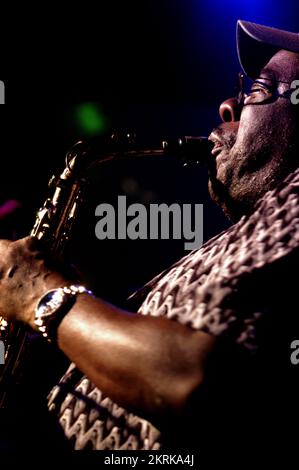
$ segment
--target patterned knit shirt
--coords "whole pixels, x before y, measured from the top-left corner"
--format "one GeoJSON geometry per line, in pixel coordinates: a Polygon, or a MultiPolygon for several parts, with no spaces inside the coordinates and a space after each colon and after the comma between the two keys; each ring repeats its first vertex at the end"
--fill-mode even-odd
{"type": "MultiPolygon", "coordinates": [[[[175,321],[194,329],[225,338],[247,354],[253,356],[263,347],[265,322],[271,322],[277,305],[281,305],[286,297],[292,275],[289,267],[298,255],[299,237],[299,169],[287,177],[285,181],[276,188],[265,195],[251,215],[242,217],[240,221],[176,263],[162,275],[158,276],[148,284],[149,292],[138,310],[139,315],[163,316],[171,321],[175,321]]],[[[74,449],[147,450],[162,449],[164,440],[163,433],[143,418],[135,415],[119,406],[97,388],[87,377],[77,370],[75,363],[71,365],[59,383],[52,390],[48,398],[48,409],[56,415],[65,435],[74,449]]]]}

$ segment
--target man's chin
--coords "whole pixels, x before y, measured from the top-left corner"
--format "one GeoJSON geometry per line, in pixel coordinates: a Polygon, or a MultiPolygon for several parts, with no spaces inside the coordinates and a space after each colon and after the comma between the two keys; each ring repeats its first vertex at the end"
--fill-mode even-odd
{"type": "Polygon", "coordinates": [[[228,199],[229,195],[228,190],[224,184],[215,177],[210,175],[208,183],[208,189],[211,199],[217,204],[221,206],[228,199]]]}
{"type": "Polygon", "coordinates": [[[242,210],[240,212],[239,204],[230,197],[228,189],[219,181],[215,178],[210,178],[208,184],[208,189],[211,199],[221,208],[225,215],[229,220],[233,222],[237,222],[243,215],[242,210]]]}
{"type": "Polygon", "coordinates": [[[220,198],[217,192],[215,187],[214,180],[211,180],[211,178],[209,178],[208,185],[208,191],[211,198],[216,204],[220,205],[221,201],[220,202],[220,198]]]}

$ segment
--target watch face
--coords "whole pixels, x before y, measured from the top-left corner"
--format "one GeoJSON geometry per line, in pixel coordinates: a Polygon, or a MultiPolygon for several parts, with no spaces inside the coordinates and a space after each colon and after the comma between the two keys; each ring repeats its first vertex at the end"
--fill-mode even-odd
{"type": "Polygon", "coordinates": [[[39,302],[37,307],[36,314],[36,318],[43,318],[51,315],[59,309],[64,303],[66,299],[66,296],[62,288],[52,290],[46,293],[39,302]]]}

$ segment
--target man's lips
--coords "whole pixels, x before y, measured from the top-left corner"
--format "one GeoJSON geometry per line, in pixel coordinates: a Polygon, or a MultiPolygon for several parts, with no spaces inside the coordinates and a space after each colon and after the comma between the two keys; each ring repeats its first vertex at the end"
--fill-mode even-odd
{"type": "Polygon", "coordinates": [[[219,154],[222,150],[224,148],[224,144],[217,134],[214,132],[212,132],[209,137],[209,141],[210,139],[214,144],[214,146],[211,152],[212,155],[215,156],[219,154]]]}
{"type": "Polygon", "coordinates": [[[224,145],[220,143],[218,143],[214,145],[214,147],[211,152],[212,155],[215,156],[219,155],[223,149],[224,147],[224,145]]]}

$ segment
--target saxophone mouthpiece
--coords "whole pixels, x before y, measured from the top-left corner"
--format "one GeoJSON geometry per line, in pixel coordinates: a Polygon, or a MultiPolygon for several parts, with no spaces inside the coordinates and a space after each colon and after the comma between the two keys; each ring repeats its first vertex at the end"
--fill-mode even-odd
{"type": "Polygon", "coordinates": [[[174,155],[177,156],[184,161],[184,165],[194,164],[198,164],[208,166],[212,149],[214,144],[205,136],[185,136],[173,141],[163,141],[162,146],[165,154],[170,156],[174,155]]]}

